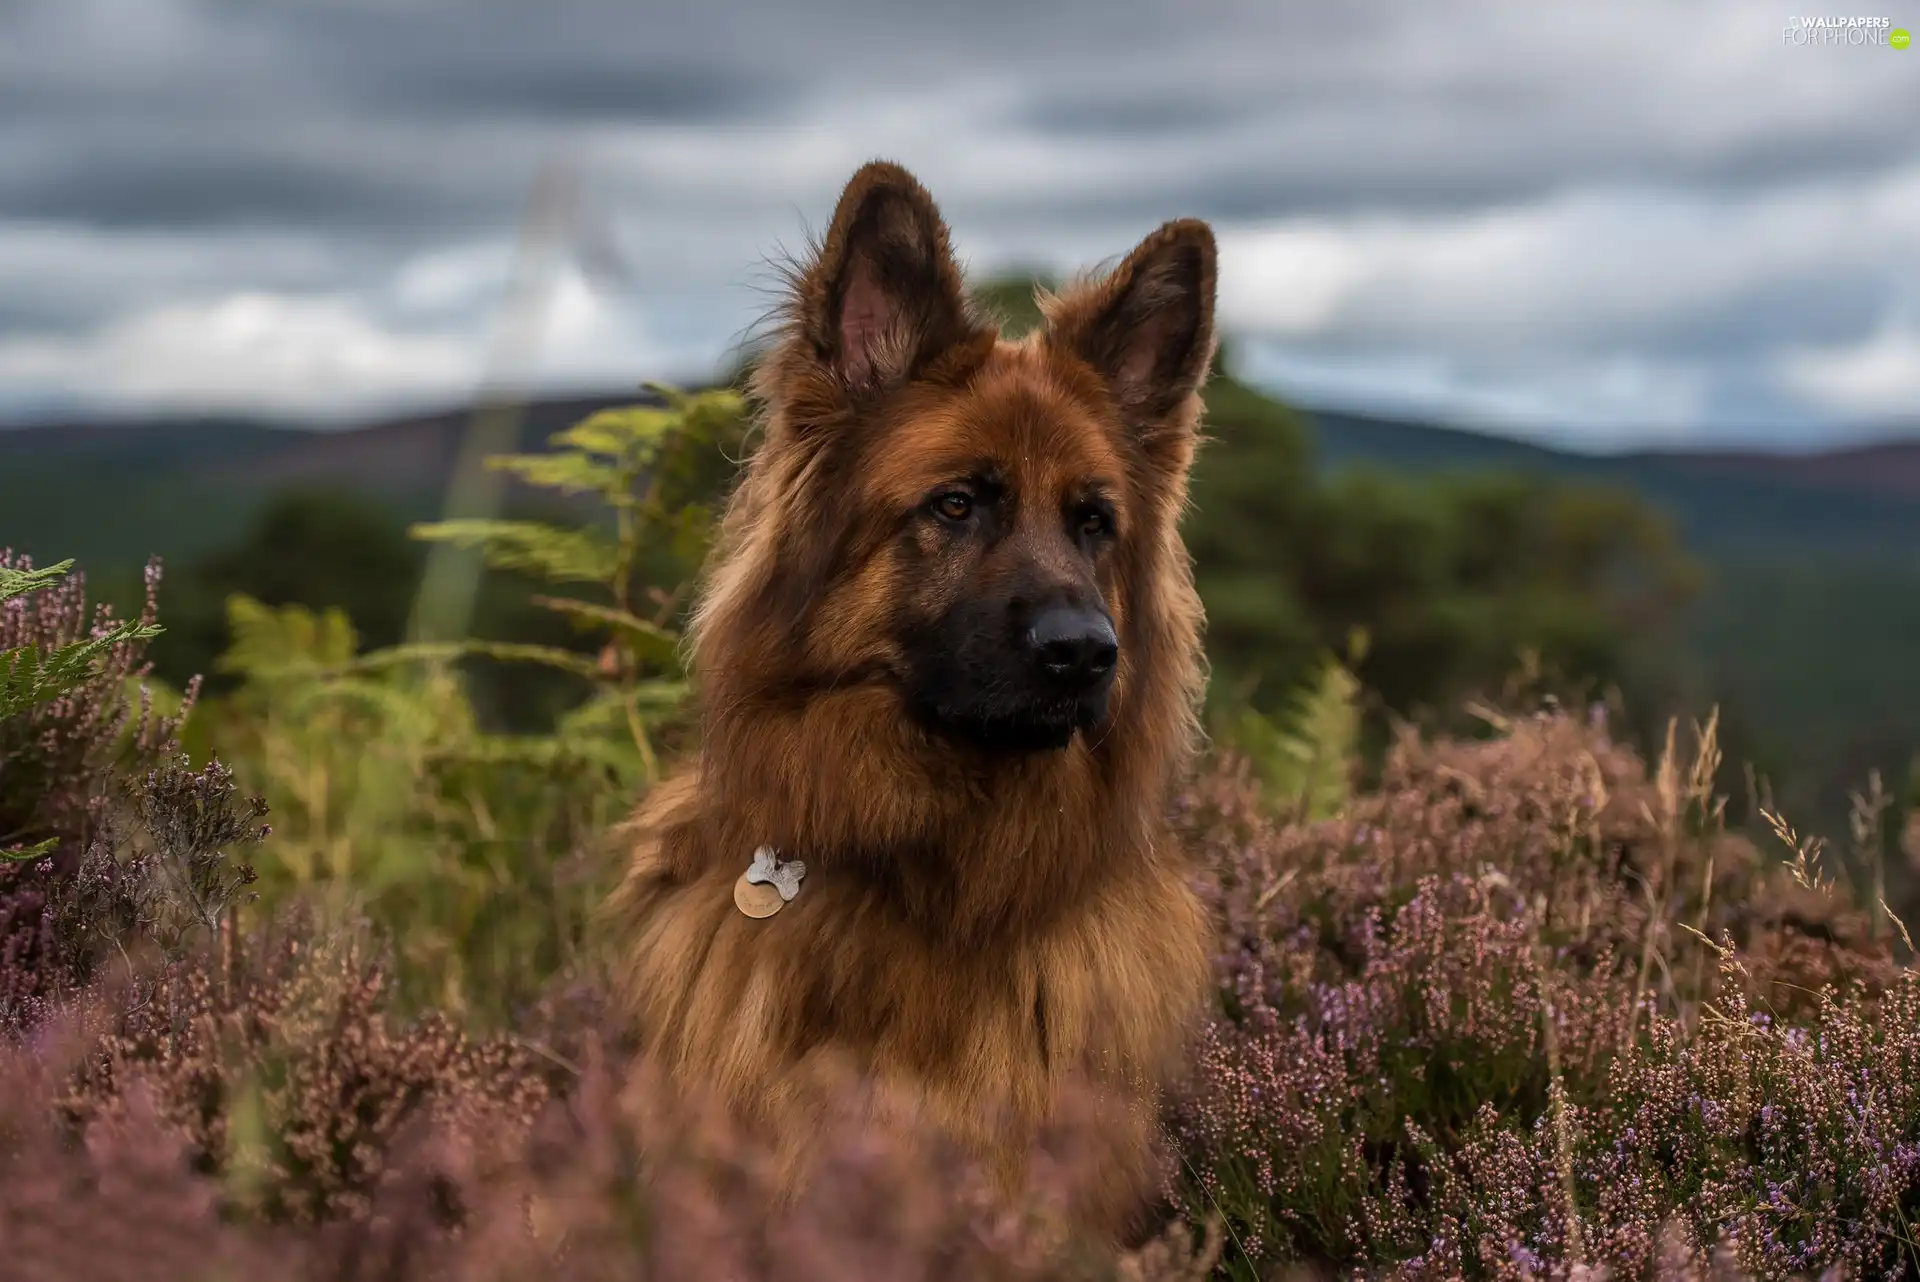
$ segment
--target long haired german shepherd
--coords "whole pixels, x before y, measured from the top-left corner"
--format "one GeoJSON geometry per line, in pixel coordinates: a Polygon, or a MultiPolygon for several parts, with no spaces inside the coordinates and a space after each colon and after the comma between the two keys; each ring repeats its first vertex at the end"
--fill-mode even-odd
{"type": "Polygon", "coordinates": [[[1082,1213],[1117,1235],[1153,1189],[1152,1105],[1206,991],[1208,928],[1166,821],[1170,791],[1197,746],[1202,614],[1178,527],[1214,343],[1215,239],[1203,221],[1166,222],[1107,275],[1040,298],[1045,325],[1017,343],[971,306],[934,200],[904,168],[875,161],[850,179],[824,238],[792,273],[782,330],[753,376],[765,432],[732,497],[691,633],[703,720],[699,759],[650,793],[634,818],[635,850],[610,910],[620,936],[624,1000],[667,1080],[711,1090],[773,1136],[799,1170],[818,1112],[806,1083],[829,1060],[853,1065],[1011,1178],[1074,1079],[1134,1104],[1082,1213]]]}

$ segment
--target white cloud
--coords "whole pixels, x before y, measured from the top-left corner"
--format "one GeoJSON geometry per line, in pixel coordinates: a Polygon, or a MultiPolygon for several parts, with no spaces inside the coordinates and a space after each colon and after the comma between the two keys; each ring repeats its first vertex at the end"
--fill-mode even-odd
{"type": "Polygon", "coordinates": [[[1855,343],[1814,349],[1800,349],[1787,353],[1782,362],[1781,379],[1789,389],[1839,416],[1854,419],[1920,419],[1920,330],[1908,321],[1892,318],[1869,337],[1855,343]]]}
{"type": "Polygon", "coordinates": [[[13,306],[56,317],[70,316],[100,321],[242,283],[241,288],[281,293],[337,288],[356,272],[352,250],[313,233],[289,229],[236,231],[216,239],[193,233],[158,230],[109,229],[38,221],[0,221],[0,313],[13,306]]]}
{"type": "Polygon", "coordinates": [[[1255,337],[1247,346],[1255,373],[1305,402],[1419,415],[1601,445],[1665,438],[1819,430],[1818,424],[1920,418],[1920,340],[1912,323],[1872,317],[1920,315],[1920,277],[1892,266],[1920,260],[1920,163],[1851,181],[1803,185],[1753,195],[1597,190],[1455,215],[1300,218],[1222,233],[1222,323],[1255,337]]]}
{"type": "Polygon", "coordinates": [[[401,400],[471,389],[477,372],[473,343],[445,334],[407,334],[384,329],[351,298],[240,293],[217,299],[158,307],[128,316],[94,332],[72,337],[0,339],[0,380],[31,395],[51,396],[77,387],[110,404],[188,409],[264,410],[292,414],[326,414],[371,400],[401,400]]]}
{"type": "Polygon", "coordinates": [[[466,309],[482,309],[497,303],[508,282],[512,265],[513,245],[503,239],[488,239],[424,253],[405,262],[393,278],[388,294],[396,309],[412,313],[437,313],[466,309]]]}
{"type": "Polygon", "coordinates": [[[0,336],[0,384],[25,399],[58,400],[75,388],[85,388],[90,401],[126,409],[257,411],[323,420],[370,413],[389,406],[464,399],[485,382],[553,389],[630,386],[654,379],[693,380],[707,376],[732,337],[723,313],[694,314],[692,325],[662,325],[660,304],[598,294],[571,265],[556,272],[539,313],[520,316],[517,340],[502,347],[501,283],[496,254],[479,247],[410,264],[387,289],[366,295],[247,292],[146,308],[98,328],[74,334],[0,336]],[[377,306],[371,299],[400,300],[406,307],[377,306]]]}
{"type": "Polygon", "coordinates": [[[1340,352],[1295,348],[1256,340],[1239,348],[1240,373],[1251,380],[1307,405],[1350,412],[1435,418],[1454,425],[1513,433],[1593,452],[1675,441],[1697,431],[1707,408],[1713,377],[1695,365],[1622,357],[1601,361],[1562,361],[1500,367],[1415,350],[1340,352]]]}
{"type": "Polygon", "coordinates": [[[1872,295],[1904,287],[1888,264],[1920,260],[1920,163],[1858,183],[1799,188],[1740,199],[1710,194],[1590,191],[1455,216],[1314,218],[1226,231],[1222,238],[1222,315],[1228,324],[1277,335],[1433,344],[1442,352],[1550,344],[1574,348],[1635,346],[1692,322],[1704,333],[1726,310],[1781,286],[1852,284],[1872,295]]]}

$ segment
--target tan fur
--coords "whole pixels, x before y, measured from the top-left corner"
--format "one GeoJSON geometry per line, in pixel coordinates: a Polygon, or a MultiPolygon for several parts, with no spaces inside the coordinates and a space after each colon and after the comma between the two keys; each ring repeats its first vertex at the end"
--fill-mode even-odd
{"type": "Polygon", "coordinates": [[[969,308],[933,201],[903,169],[877,162],[856,174],[814,259],[795,274],[786,328],[755,374],[766,429],[730,504],[695,621],[693,659],[704,708],[700,758],[648,795],[634,818],[632,863],[610,909],[622,941],[623,993],[652,1053],[673,1080],[712,1089],[779,1138],[797,1178],[818,1112],[810,1070],[843,1060],[934,1117],[1010,1177],[1069,1080],[1088,1077],[1136,1105],[1084,1213],[1112,1229],[1151,1187],[1148,1147],[1154,1088],[1176,1064],[1184,1028],[1205,994],[1207,925],[1163,816],[1171,787],[1191,761],[1202,684],[1201,611],[1178,528],[1196,436],[1199,385],[1212,354],[1213,239],[1203,223],[1168,223],[1111,275],[1045,300],[1049,328],[1015,345],[969,308]],[[889,519],[954,466],[987,452],[1037,490],[1089,475],[1110,480],[1119,496],[1118,538],[1099,580],[1122,644],[1109,726],[1059,751],[1007,762],[956,749],[915,726],[886,681],[889,619],[963,594],[990,566],[906,576],[889,519]],[[752,920],[734,909],[731,888],[760,844],[808,864],[800,896],[770,919],[752,920]]]}

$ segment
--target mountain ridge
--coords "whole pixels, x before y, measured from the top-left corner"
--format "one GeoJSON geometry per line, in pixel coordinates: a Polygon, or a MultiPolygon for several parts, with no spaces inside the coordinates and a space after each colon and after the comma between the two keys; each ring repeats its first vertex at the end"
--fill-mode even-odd
{"type": "MultiPolygon", "coordinates": [[[[0,463],[30,456],[39,461],[114,454],[121,460],[198,457],[229,451],[242,457],[293,451],[301,462],[332,472],[327,454],[343,458],[372,446],[412,457],[418,466],[449,466],[453,451],[444,441],[457,437],[474,411],[474,405],[448,402],[437,408],[370,416],[366,422],[324,426],[295,418],[224,414],[109,415],[0,424],[0,463]]],[[[1722,448],[1640,448],[1618,451],[1590,451],[1530,439],[1522,435],[1429,421],[1410,416],[1371,414],[1295,405],[1290,408],[1315,427],[1322,446],[1343,433],[1405,433],[1406,452],[1477,464],[1488,455],[1517,462],[1529,458],[1588,466],[1658,465],[1731,476],[1768,477],[1826,488],[1847,488],[1920,498],[1920,425],[1859,443],[1799,451],[1746,446],[1722,448]]],[[[548,433],[597,408],[653,399],[644,391],[585,391],[532,398],[523,404],[529,447],[538,447],[548,433]]]]}

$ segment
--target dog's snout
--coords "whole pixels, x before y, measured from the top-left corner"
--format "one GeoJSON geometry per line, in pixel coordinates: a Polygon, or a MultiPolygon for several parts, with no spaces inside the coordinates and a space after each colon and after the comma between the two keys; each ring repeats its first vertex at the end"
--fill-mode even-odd
{"type": "Polygon", "coordinates": [[[1118,655],[1118,641],[1110,621],[1101,611],[1057,605],[1041,612],[1028,632],[1028,642],[1042,673],[1053,682],[1083,690],[1095,686],[1111,677],[1118,655]]]}

